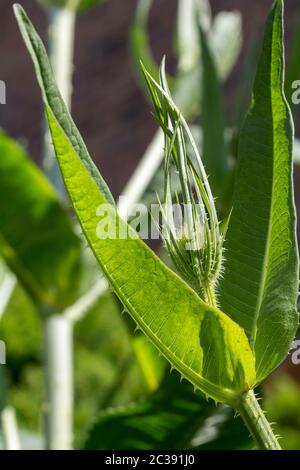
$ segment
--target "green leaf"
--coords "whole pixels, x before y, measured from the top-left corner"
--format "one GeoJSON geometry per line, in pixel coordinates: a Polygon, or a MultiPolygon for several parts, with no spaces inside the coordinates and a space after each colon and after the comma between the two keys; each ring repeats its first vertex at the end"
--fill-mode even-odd
{"type": "MultiPolygon", "coordinates": [[[[100,189],[84,162],[84,156],[76,151],[81,149],[74,146],[55,118],[55,109],[62,107],[62,103],[57,101],[53,102],[48,82],[53,84],[53,78],[48,76],[44,84],[49,94],[43,93],[51,134],[62,173],[72,203],[85,235],[103,271],[122,303],[141,329],[176,369],[197,387],[218,401],[230,403],[235,402],[236,396],[250,388],[255,380],[253,356],[243,330],[227,316],[217,309],[208,306],[176,275],[168,269],[150,249],[137,236],[135,231],[119,218],[113,205],[108,203],[105,192],[100,189]],[[108,225],[118,227],[116,238],[106,238],[103,233],[97,235],[97,228],[101,218],[97,217],[97,210],[105,207],[108,225]],[[48,104],[52,102],[55,106],[54,111],[48,104]]],[[[15,6],[16,15],[27,44],[31,52],[36,52],[35,63],[45,63],[44,48],[33,47],[40,41],[21,6],[15,6]]],[[[64,127],[69,129],[68,115],[65,115],[64,127]]]]}
{"type": "Polygon", "coordinates": [[[233,210],[227,234],[225,272],[224,278],[220,284],[220,303],[224,311],[244,328],[255,353],[257,380],[262,380],[284,359],[288,352],[296,331],[298,322],[296,307],[298,280],[298,262],[295,213],[292,176],[292,158],[293,130],[291,114],[284,95],[283,4],[281,0],[274,4],[267,23],[262,54],[257,71],[251,107],[240,135],[239,156],[233,210]]]}
{"type": "Polygon", "coordinates": [[[1,130],[0,135],[0,201],[0,254],[10,268],[17,276],[25,288],[37,302],[52,308],[60,308],[73,301],[78,286],[80,253],[80,241],[74,233],[69,220],[54,191],[40,171],[28,158],[20,147],[1,130]]]}
{"type": "Polygon", "coordinates": [[[117,448],[121,450],[150,450],[185,449],[191,447],[191,440],[204,422],[217,409],[213,401],[207,402],[203,396],[194,392],[192,386],[186,382],[179,383],[178,375],[173,373],[166,376],[158,390],[145,400],[127,407],[112,408],[99,414],[89,432],[83,448],[94,450],[111,450],[117,448]]]}
{"type": "Polygon", "coordinates": [[[203,162],[206,170],[210,178],[210,183],[215,194],[220,195],[224,189],[225,182],[228,171],[227,151],[225,143],[225,131],[224,108],[221,84],[217,72],[213,57],[204,31],[201,28],[200,32],[202,53],[202,108],[201,118],[203,133],[203,162]]]}
{"type": "Polygon", "coordinates": [[[42,91],[43,97],[45,104],[51,108],[56,120],[72,143],[78,154],[82,160],[87,170],[96,182],[100,189],[105,195],[109,203],[114,204],[114,200],[106,184],[100,174],[96,166],[90,157],[85,144],[78,130],[71,117],[67,107],[63,101],[52,72],[52,69],[43,44],[21,6],[15,4],[14,9],[24,41],[32,58],[34,65],[37,78],[42,91]]]}

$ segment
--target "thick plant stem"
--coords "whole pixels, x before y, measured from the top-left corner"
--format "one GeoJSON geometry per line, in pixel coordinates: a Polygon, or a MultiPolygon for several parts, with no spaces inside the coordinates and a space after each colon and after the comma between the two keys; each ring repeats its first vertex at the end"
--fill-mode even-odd
{"type": "Polygon", "coordinates": [[[257,399],[253,390],[251,390],[242,397],[237,409],[250,432],[259,450],[281,450],[281,448],[276,437],[273,432],[272,428],[259,404],[257,399]]]}
{"type": "MultiPolygon", "coordinates": [[[[276,437],[273,432],[272,428],[259,404],[257,399],[253,390],[251,390],[242,396],[236,408],[250,432],[259,450],[281,450],[281,448],[276,437]]],[[[207,303],[213,307],[217,307],[217,303],[214,288],[212,285],[208,284],[204,290],[207,303]]]]}
{"type": "Polygon", "coordinates": [[[73,329],[72,322],[60,315],[52,315],[45,320],[45,376],[46,388],[45,421],[46,448],[50,450],[68,450],[72,448],[73,432],[73,329]]]}
{"type": "MultiPolygon", "coordinates": [[[[70,110],[71,104],[74,45],[76,14],[76,10],[67,7],[65,8],[53,7],[48,9],[48,47],[50,60],[59,89],[66,105],[70,110]]],[[[45,119],[43,159],[43,164],[45,172],[49,179],[61,194],[64,195],[65,191],[64,187],[54,152],[48,127],[45,119]]]]}
{"type": "Polygon", "coordinates": [[[217,301],[214,287],[213,286],[213,285],[208,283],[204,288],[204,294],[206,302],[212,307],[218,308],[217,307],[217,301]]]}

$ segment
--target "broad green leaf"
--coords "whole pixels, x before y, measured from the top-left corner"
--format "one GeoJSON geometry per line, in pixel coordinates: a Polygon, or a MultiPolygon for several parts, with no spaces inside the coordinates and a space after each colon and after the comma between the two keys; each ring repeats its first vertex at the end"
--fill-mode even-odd
{"type": "Polygon", "coordinates": [[[107,186],[94,163],[90,157],[84,142],[78,130],[71,117],[67,107],[63,101],[52,72],[52,69],[43,44],[40,38],[37,34],[33,26],[28,19],[21,6],[15,4],[14,9],[24,41],[32,58],[34,65],[37,78],[42,91],[44,102],[51,108],[56,120],[64,131],[67,137],[69,138],[88,171],[96,182],[102,192],[103,191],[109,203],[114,204],[114,200],[107,186]]]}
{"type": "Polygon", "coordinates": [[[186,449],[191,447],[191,440],[207,418],[217,410],[213,401],[207,402],[203,395],[194,392],[192,386],[186,382],[179,383],[178,375],[168,373],[157,391],[145,400],[127,407],[115,408],[100,412],[88,433],[84,448],[94,450],[110,450],[118,448],[118,450],[149,450],[186,449]]]}
{"type": "MultiPolygon", "coordinates": [[[[152,251],[137,236],[135,231],[120,219],[113,205],[109,204],[105,192],[100,189],[84,162],[84,157],[78,152],[55,118],[55,111],[49,105],[52,101],[48,81],[53,84],[53,78],[48,76],[44,84],[49,93],[42,92],[52,137],[62,174],[72,203],[85,235],[104,273],[124,306],[141,329],[175,368],[198,388],[218,401],[232,403],[238,395],[252,387],[255,377],[253,356],[243,330],[226,315],[217,309],[208,306],[176,275],[166,267],[152,251]],[[96,212],[105,207],[108,225],[117,227],[116,238],[107,238],[97,234],[98,225],[101,220],[96,212]]],[[[36,51],[35,63],[45,63],[44,48],[31,47],[30,43],[37,44],[39,40],[22,7],[16,6],[16,15],[27,44],[31,52],[36,51]]],[[[56,100],[55,105],[56,109],[63,105],[56,100]]],[[[65,128],[69,125],[66,114],[65,128]]]]}
{"type": "Polygon", "coordinates": [[[228,173],[227,151],[225,143],[225,125],[223,100],[221,84],[219,79],[213,57],[205,33],[201,28],[200,32],[202,55],[202,103],[201,118],[203,134],[203,147],[202,152],[204,165],[207,172],[210,177],[210,184],[215,195],[220,195],[224,189],[225,184],[228,173]]]}
{"type": "Polygon", "coordinates": [[[9,267],[17,276],[22,284],[37,302],[52,308],[61,308],[74,300],[78,284],[80,253],[80,241],[74,233],[69,220],[54,191],[40,171],[28,158],[20,147],[1,130],[0,135],[0,228],[0,252],[9,267]]]}
{"type": "Polygon", "coordinates": [[[223,279],[220,284],[220,303],[224,311],[245,330],[255,353],[257,381],[262,380],[284,359],[288,352],[296,331],[298,322],[296,307],[298,280],[298,260],[296,234],[295,210],[293,197],[292,164],[293,129],[291,115],[283,91],[284,60],[283,39],[283,2],[279,0],[273,6],[267,23],[262,54],[258,67],[254,88],[251,107],[240,135],[239,156],[232,216],[227,233],[225,271],[223,279]]]}

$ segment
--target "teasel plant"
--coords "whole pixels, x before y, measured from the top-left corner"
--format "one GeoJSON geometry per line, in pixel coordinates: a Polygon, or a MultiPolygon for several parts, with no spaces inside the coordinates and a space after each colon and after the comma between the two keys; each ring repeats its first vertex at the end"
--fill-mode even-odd
{"type": "Polygon", "coordinates": [[[226,226],[223,234],[220,228],[215,202],[201,157],[189,126],[176,105],[172,99],[167,81],[165,67],[165,58],[163,58],[159,74],[159,84],[150,74],[142,63],[141,66],[154,107],[155,117],[164,134],[164,197],[162,202],[158,197],[163,221],[160,231],[161,237],[168,252],[178,272],[206,303],[212,306],[217,306],[215,288],[222,271],[223,248],[226,226]],[[175,179],[179,179],[179,183],[175,179]]]}
{"type": "MultiPolygon", "coordinates": [[[[118,214],[113,198],[105,181],[95,167],[80,134],[65,105],[57,87],[41,41],[25,12],[19,5],[15,5],[15,12],[21,32],[34,64],[58,161],[70,199],[85,236],[105,276],[126,310],[140,329],[175,369],[197,389],[215,401],[232,407],[240,414],[260,449],[279,450],[280,446],[256,398],[254,390],[286,357],[296,333],[299,321],[296,306],[299,267],[296,234],[296,223],[292,177],[292,155],[293,131],[291,115],[284,94],[283,1],[276,0],[268,19],[262,53],[258,66],[251,106],[240,136],[240,148],[233,208],[226,236],[226,270],[220,279],[224,234],[220,230],[215,204],[205,172],[188,126],[171,99],[166,83],[164,66],[161,67],[159,83],[143,68],[144,75],[165,140],[165,201],[171,202],[172,194],[171,161],[177,171],[183,195],[175,200],[189,206],[186,224],[180,227],[179,234],[183,232],[193,250],[187,250],[174,229],[162,234],[183,280],[168,268],[145,244],[118,214]],[[129,239],[98,237],[97,207],[104,204],[109,206],[109,216],[130,234],[129,239]],[[219,280],[220,306],[211,292],[219,280]]],[[[175,220],[166,212],[165,217],[171,227],[175,220]]]]}

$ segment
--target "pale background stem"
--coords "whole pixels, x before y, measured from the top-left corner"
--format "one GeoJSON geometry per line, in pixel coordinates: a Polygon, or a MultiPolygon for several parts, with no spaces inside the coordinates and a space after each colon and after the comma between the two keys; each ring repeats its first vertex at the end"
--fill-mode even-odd
{"type": "Polygon", "coordinates": [[[46,392],[45,412],[46,424],[46,448],[52,450],[67,450],[72,448],[73,434],[73,329],[72,323],[61,315],[53,315],[45,320],[45,370],[46,392]]]}
{"type": "Polygon", "coordinates": [[[21,450],[20,438],[17,423],[16,416],[14,408],[10,406],[6,406],[1,413],[1,424],[3,440],[5,450],[21,450]]]}
{"type": "Polygon", "coordinates": [[[0,320],[9,302],[16,285],[17,282],[16,277],[13,273],[9,272],[8,271],[4,278],[0,287],[0,320]]]}
{"type": "Polygon", "coordinates": [[[118,212],[121,217],[125,217],[128,210],[137,202],[139,202],[146,189],[149,185],[162,162],[163,158],[163,154],[164,138],[161,130],[158,130],[146,150],[142,158],[131,176],[122,193],[122,197],[118,206],[118,212]]]}

